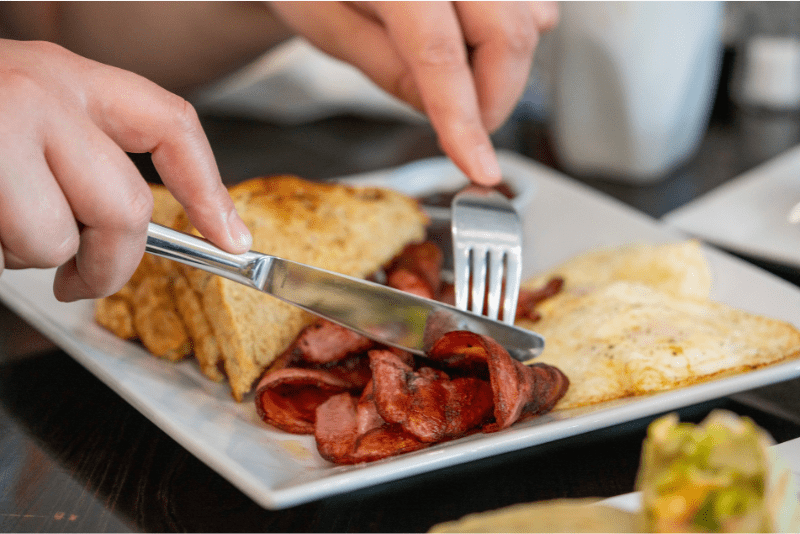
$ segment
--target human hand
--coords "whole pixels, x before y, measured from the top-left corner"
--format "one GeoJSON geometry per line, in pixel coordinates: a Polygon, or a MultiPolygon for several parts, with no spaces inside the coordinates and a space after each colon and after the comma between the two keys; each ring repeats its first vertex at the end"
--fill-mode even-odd
{"type": "Polygon", "coordinates": [[[493,186],[501,180],[500,169],[489,135],[507,119],[523,92],[529,75],[534,51],[541,33],[552,28],[558,20],[557,5],[553,2],[277,2],[270,4],[276,15],[322,50],[359,68],[380,87],[427,114],[438,135],[441,148],[475,183],[493,186]]]}
{"type": "Polygon", "coordinates": [[[205,237],[228,252],[241,253],[248,249],[252,240],[220,179],[213,154],[195,112],[185,100],[132,73],[91,61],[50,43],[0,40],[0,253],[0,272],[5,268],[58,267],[53,288],[57,299],[65,301],[106,296],[118,290],[131,276],[143,254],[153,201],[149,188],[125,152],[149,152],[163,182],[186,209],[189,219],[205,237]]]}

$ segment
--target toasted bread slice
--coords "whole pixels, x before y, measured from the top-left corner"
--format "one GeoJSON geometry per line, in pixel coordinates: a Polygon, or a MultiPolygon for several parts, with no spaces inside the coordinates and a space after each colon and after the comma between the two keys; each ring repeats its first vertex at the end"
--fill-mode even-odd
{"type": "Polygon", "coordinates": [[[202,295],[193,290],[182,268],[176,264],[176,269],[180,271],[173,279],[173,293],[177,310],[183,320],[192,342],[192,350],[202,372],[209,378],[215,381],[222,381],[225,377],[222,371],[222,356],[219,346],[208,319],[202,307],[202,295]]]}
{"type": "Polygon", "coordinates": [[[133,323],[137,336],[152,354],[174,361],[180,360],[192,352],[191,341],[185,325],[175,306],[172,287],[174,282],[174,276],[167,273],[155,273],[147,276],[138,284],[134,293],[133,304],[133,323]]]}
{"type": "MultiPolygon", "coordinates": [[[[415,200],[390,190],[308,182],[292,176],[251,179],[231,188],[230,192],[239,213],[254,236],[253,250],[270,254],[356,277],[365,277],[378,270],[408,244],[423,239],[428,220],[415,200]]],[[[194,292],[200,299],[203,311],[218,343],[225,371],[235,398],[240,401],[275,357],[287,348],[310,319],[308,313],[247,287],[193,268],[185,267],[187,278],[194,292]]],[[[191,231],[184,217],[183,226],[191,231]]]]}

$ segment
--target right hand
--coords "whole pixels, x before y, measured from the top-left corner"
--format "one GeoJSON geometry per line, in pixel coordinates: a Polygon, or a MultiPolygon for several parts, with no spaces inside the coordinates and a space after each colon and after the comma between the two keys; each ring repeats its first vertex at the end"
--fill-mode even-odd
{"type": "Polygon", "coordinates": [[[300,33],[325,52],[354,65],[385,90],[427,114],[438,136],[441,148],[474,183],[495,186],[501,179],[501,171],[489,134],[506,121],[524,91],[540,35],[554,27],[558,19],[558,8],[555,2],[281,2],[270,2],[273,12],[289,26],[300,33]]]}
{"type": "Polygon", "coordinates": [[[232,253],[246,252],[252,240],[221,181],[214,157],[194,109],[184,100],[138,75],[80,57],[52,43],[0,40],[0,268],[58,267],[53,289],[57,299],[65,301],[106,296],[120,289],[134,272],[144,252],[146,230],[154,204],[149,188],[126,153],[149,152],[164,184],[184,207],[192,224],[213,243],[232,253]]]}

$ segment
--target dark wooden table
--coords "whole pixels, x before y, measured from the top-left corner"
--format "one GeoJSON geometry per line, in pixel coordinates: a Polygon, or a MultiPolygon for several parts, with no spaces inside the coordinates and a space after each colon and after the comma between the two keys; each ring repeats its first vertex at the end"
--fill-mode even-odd
{"type": "MultiPolygon", "coordinates": [[[[435,523],[515,503],[562,497],[611,496],[632,491],[646,419],[528,449],[278,511],[264,510],[176,443],[91,374],[8,310],[0,306],[0,531],[362,531],[426,531],[435,523]]],[[[308,178],[322,179],[392,166],[439,153],[432,130],[425,126],[342,117],[291,128],[238,120],[204,117],[204,122],[224,176],[231,182],[262,174],[295,173],[308,178]]],[[[591,185],[657,217],[800,142],[800,117],[746,113],[719,102],[699,153],[661,182],[647,186],[628,186],[591,177],[579,177],[591,185]]],[[[682,418],[699,421],[711,408],[724,407],[753,418],[780,442],[800,437],[800,381],[794,380],[680,410],[682,418]]],[[[546,125],[517,117],[495,136],[498,147],[514,150],[557,168],[558,162],[549,146],[546,125]]],[[[800,283],[799,274],[789,269],[761,264],[793,282],[800,283]]],[[[156,178],[146,158],[134,158],[149,178],[156,178]]]]}

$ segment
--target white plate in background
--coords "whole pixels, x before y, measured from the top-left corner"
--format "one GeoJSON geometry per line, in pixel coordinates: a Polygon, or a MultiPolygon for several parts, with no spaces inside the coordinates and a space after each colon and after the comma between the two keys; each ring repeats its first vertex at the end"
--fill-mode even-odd
{"type": "MultiPolygon", "coordinates": [[[[377,462],[352,466],[335,466],[318,457],[312,436],[296,436],[272,429],[257,417],[251,396],[242,404],[233,401],[226,385],[212,382],[202,375],[194,361],[172,363],[153,358],[137,344],[119,340],[94,322],[92,302],[59,303],[52,295],[53,270],[6,270],[0,277],[0,299],[67,352],[175,440],[263,507],[277,509],[528,447],[638,419],[733,393],[800,376],[800,362],[789,362],[743,374],[651,396],[626,399],[583,409],[553,412],[493,434],[476,434],[377,462]]],[[[529,275],[593,247],[641,241],[664,242],[682,237],[674,230],[637,211],[530,160],[508,153],[501,153],[501,164],[514,169],[522,179],[534,181],[536,192],[524,209],[523,220],[533,246],[524,253],[524,271],[529,275]]],[[[706,250],[714,275],[712,298],[743,309],[800,324],[800,288],[734,257],[710,248],[706,250]]],[[[373,180],[385,180],[400,188],[408,181],[393,182],[396,170],[370,174],[373,180]]],[[[439,185],[436,164],[426,169],[422,164],[418,170],[426,176],[426,184],[439,185]]]]}
{"type": "Polygon", "coordinates": [[[800,145],[773,159],[766,162],[663,216],[665,222],[688,233],[732,251],[754,258],[800,269],[800,224],[790,222],[790,212],[800,201],[800,145]]]}

